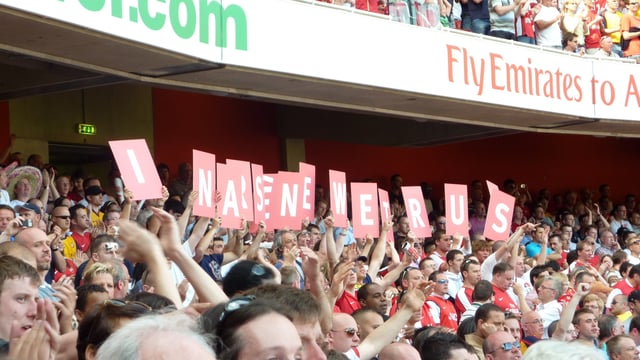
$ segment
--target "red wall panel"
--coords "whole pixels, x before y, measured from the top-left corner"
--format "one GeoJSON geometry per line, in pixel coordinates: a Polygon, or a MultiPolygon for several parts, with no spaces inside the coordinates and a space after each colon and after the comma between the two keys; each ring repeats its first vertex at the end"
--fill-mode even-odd
{"type": "Polygon", "coordinates": [[[177,173],[178,164],[184,161],[192,162],[192,148],[215,154],[218,162],[222,162],[228,158],[249,161],[263,165],[266,172],[276,171],[280,169],[281,159],[280,143],[278,139],[274,105],[265,103],[164,89],[153,89],[155,162],[165,162],[170,166],[173,176],[177,173]]]}

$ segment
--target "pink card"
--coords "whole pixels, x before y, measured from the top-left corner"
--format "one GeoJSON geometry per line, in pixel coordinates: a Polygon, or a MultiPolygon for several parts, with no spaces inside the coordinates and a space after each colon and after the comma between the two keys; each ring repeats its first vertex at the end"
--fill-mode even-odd
{"type": "Polygon", "coordinates": [[[334,220],[334,226],[339,227],[345,227],[347,223],[347,195],[346,174],[343,172],[333,170],[329,170],[330,196],[331,208],[334,220]]]}
{"type": "Polygon", "coordinates": [[[235,176],[239,183],[239,194],[240,216],[248,221],[254,221],[254,209],[252,187],[251,166],[251,162],[227,159],[227,165],[233,167],[235,176]]]}
{"type": "Polygon", "coordinates": [[[223,227],[227,227],[237,229],[241,228],[240,201],[239,197],[240,191],[240,181],[238,175],[238,169],[234,166],[218,163],[217,166],[217,190],[220,192],[222,199],[218,206],[218,211],[217,215],[221,217],[222,221],[223,227]]]}
{"type": "Polygon", "coordinates": [[[403,186],[401,188],[405,203],[405,207],[410,224],[410,229],[419,237],[431,237],[431,230],[422,192],[420,186],[403,186]]]}
{"type": "Polygon", "coordinates": [[[108,141],[119,169],[126,188],[132,191],[135,200],[152,199],[162,198],[162,184],[152,158],[148,147],[144,139],[136,139],[132,140],[108,141]]]}
{"type": "Polygon", "coordinates": [[[374,237],[379,234],[379,220],[377,194],[377,184],[373,183],[351,183],[352,206],[353,212],[353,219],[352,219],[354,235],[356,237],[365,237],[366,235],[370,235],[374,237]]]}
{"type": "Polygon", "coordinates": [[[491,193],[489,205],[487,209],[487,216],[484,231],[484,236],[487,238],[495,241],[500,240],[506,240],[509,238],[513,214],[515,202],[515,197],[514,197],[499,190],[495,190],[491,193]]]}
{"type": "Polygon", "coordinates": [[[265,215],[265,205],[269,203],[265,197],[265,193],[270,193],[272,189],[272,178],[268,176],[268,180],[266,184],[263,178],[263,166],[258,164],[251,164],[252,179],[254,195],[254,218],[256,223],[262,220],[266,220],[268,218],[265,215]]]}
{"type": "Polygon", "coordinates": [[[300,216],[301,190],[302,174],[291,172],[281,172],[273,175],[274,180],[273,189],[271,196],[269,227],[276,229],[280,229],[287,228],[293,230],[299,230],[302,218],[300,216]]]}
{"type": "Polygon", "coordinates": [[[445,202],[446,224],[446,235],[461,235],[466,236],[469,232],[468,205],[467,194],[467,186],[458,184],[445,184],[445,202]]]}
{"type": "MultiPolygon", "coordinates": [[[[382,189],[378,189],[379,204],[381,223],[382,224],[386,223],[392,216],[390,207],[390,203],[389,199],[388,192],[382,189]]],[[[392,244],[394,243],[393,231],[392,228],[388,231],[386,241],[392,244]]]]}
{"type": "Polygon", "coordinates": [[[198,199],[194,202],[193,211],[193,215],[213,218],[216,216],[215,192],[216,186],[215,181],[216,177],[215,166],[215,155],[197,150],[193,150],[193,183],[194,189],[198,191],[198,199]]]}
{"type": "Polygon", "coordinates": [[[315,166],[301,162],[299,164],[299,173],[303,175],[302,181],[301,198],[302,200],[300,214],[300,219],[309,218],[310,221],[314,218],[315,206],[315,189],[316,181],[315,166]]]}

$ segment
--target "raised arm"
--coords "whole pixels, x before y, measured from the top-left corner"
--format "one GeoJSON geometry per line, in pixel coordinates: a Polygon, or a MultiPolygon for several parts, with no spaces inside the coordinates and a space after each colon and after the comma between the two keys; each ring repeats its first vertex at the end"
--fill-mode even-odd
{"type": "Polygon", "coordinates": [[[339,260],[338,254],[336,250],[336,242],[334,236],[334,224],[333,217],[329,216],[324,219],[325,225],[325,236],[326,244],[327,260],[330,268],[335,267],[339,260]]]}
{"type": "MultiPolygon", "coordinates": [[[[122,250],[124,257],[135,263],[142,262],[146,264],[149,270],[154,276],[156,293],[165,296],[171,300],[176,306],[180,306],[181,300],[178,290],[173,281],[165,255],[158,239],[155,235],[128,220],[120,220],[120,239],[124,246],[122,250]]],[[[157,214],[157,210],[154,210],[154,214],[157,214]]]]}
{"type": "Polygon", "coordinates": [[[301,250],[303,256],[302,259],[302,267],[305,278],[305,283],[309,285],[309,289],[312,295],[316,298],[321,310],[320,322],[323,333],[328,333],[332,326],[332,306],[330,306],[328,298],[323,289],[322,274],[320,271],[320,266],[318,256],[312,250],[304,246],[301,250]]]}
{"type": "Polygon", "coordinates": [[[385,256],[387,234],[391,229],[393,224],[391,220],[389,219],[382,225],[379,237],[374,247],[373,251],[369,260],[369,264],[368,273],[371,278],[375,280],[385,256]]]}
{"type": "Polygon", "coordinates": [[[577,307],[582,298],[588,294],[590,289],[590,284],[586,283],[579,283],[576,288],[576,293],[562,311],[559,321],[555,330],[552,335],[552,339],[563,340],[564,334],[568,331],[571,324],[577,307]]]}
{"type": "Polygon", "coordinates": [[[122,204],[121,218],[125,219],[130,220],[130,217],[133,200],[133,195],[132,191],[126,188],[124,188],[123,192],[124,196],[124,200],[122,204]]]}
{"type": "Polygon", "coordinates": [[[169,214],[162,210],[154,208],[154,212],[162,223],[162,229],[160,235],[160,240],[166,256],[176,264],[184,274],[186,278],[195,290],[201,302],[207,302],[214,305],[228,301],[228,298],[217,283],[185,252],[181,244],[178,228],[174,218],[169,214]]]}
{"type": "Polygon", "coordinates": [[[189,220],[191,216],[195,199],[197,199],[199,195],[198,191],[192,191],[189,195],[185,209],[181,216],[178,218],[177,222],[179,234],[181,235],[181,240],[185,236],[187,225],[189,224],[189,220]]]}
{"type": "Polygon", "coordinates": [[[413,289],[406,292],[402,298],[402,302],[398,311],[379,327],[370,333],[357,347],[361,359],[369,359],[373,357],[381,351],[383,347],[391,343],[395,338],[403,326],[407,323],[414,313],[420,310],[425,300],[425,294],[419,289],[413,289]]]}
{"type": "Polygon", "coordinates": [[[199,263],[202,259],[211,243],[221,224],[221,219],[218,217],[213,220],[211,228],[206,232],[204,236],[201,237],[195,249],[195,253],[194,260],[199,263]]]}

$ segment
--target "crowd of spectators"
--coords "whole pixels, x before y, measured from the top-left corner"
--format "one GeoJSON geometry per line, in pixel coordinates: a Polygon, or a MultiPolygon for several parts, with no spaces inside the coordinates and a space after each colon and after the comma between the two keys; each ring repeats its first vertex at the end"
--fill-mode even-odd
{"type": "Polygon", "coordinates": [[[431,237],[419,238],[411,230],[403,205],[401,175],[392,176],[389,192],[394,218],[381,224],[379,237],[355,238],[350,224],[335,224],[322,187],[317,187],[314,219],[300,219],[300,229],[268,229],[264,223],[222,224],[220,218],[195,217],[191,212],[198,193],[193,191],[191,164],[181,163],[177,178],[171,179],[167,165],[157,166],[164,186],[163,198],[135,202],[114,168],[105,187],[98,178],[61,174],[34,154],[24,167],[6,163],[0,172],[0,355],[13,359],[144,359],[148,358],[253,359],[556,359],[639,359],[640,331],[640,207],[631,193],[622,204],[613,204],[608,185],[601,185],[598,198],[588,188],[553,196],[543,188],[533,197],[527,186],[507,179],[500,189],[516,198],[511,237],[503,242],[483,237],[487,205],[483,183],[473,180],[469,187],[469,234],[447,235],[443,200],[431,199],[431,185],[421,183],[432,229],[431,237]]]}
{"type": "Polygon", "coordinates": [[[316,0],[376,13],[388,15],[395,21],[431,28],[450,28],[567,51],[581,55],[612,58],[622,57],[637,60],[640,56],[640,11],[637,0],[491,0],[421,0],[417,1],[401,0],[316,0]]]}

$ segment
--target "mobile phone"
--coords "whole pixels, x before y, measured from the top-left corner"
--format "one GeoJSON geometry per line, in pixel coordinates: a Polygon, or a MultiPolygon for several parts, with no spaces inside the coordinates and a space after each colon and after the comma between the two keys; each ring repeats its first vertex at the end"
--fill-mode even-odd
{"type": "Polygon", "coordinates": [[[23,227],[28,228],[29,228],[33,227],[33,223],[32,219],[26,219],[22,221],[22,223],[23,227]]]}
{"type": "Polygon", "coordinates": [[[407,242],[405,242],[402,246],[403,251],[405,251],[405,252],[409,250],[411,247],[411,245],[407,242]]]}

